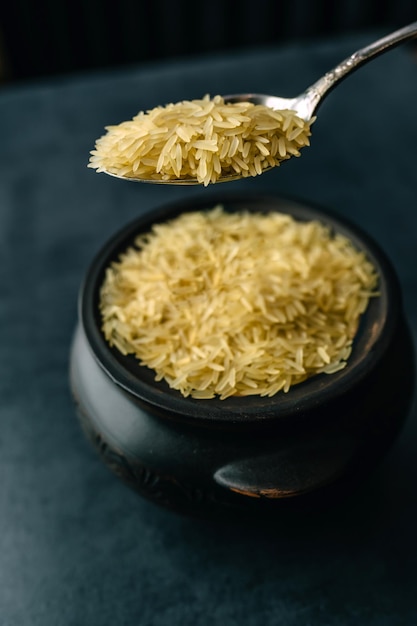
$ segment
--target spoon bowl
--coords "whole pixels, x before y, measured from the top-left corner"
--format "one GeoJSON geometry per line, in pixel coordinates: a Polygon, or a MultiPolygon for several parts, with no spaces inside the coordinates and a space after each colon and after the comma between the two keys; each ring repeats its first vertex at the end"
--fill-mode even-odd
{"type": "MultiPolygon", "coordinates": [[[[262,105],[274,110],[292,110],[304,121],[309,122],[313,117],[317,109],[327,95],[339,82],[361,66],[383,53],[403,42],[417,36],[417,22],[414,22],[358,50],[344,60],[296,97],[292,98],[284,98],[271,95],[249,93],[224,96],[224,103],[248,102],[258,105],[262,105]]],[[[171,178],[167,180],[133,177],[119,174],[105,170],[100,171],[120,179],[135,182],[176,185],[195,185],[202,183],[195,178],[171,178]]],[[[215,183],[233,181],[243,178],[241,174],[229,174],[218,177],[215,183]]],[[[273,168],[265,167],[262,173],[273,168]]]]}

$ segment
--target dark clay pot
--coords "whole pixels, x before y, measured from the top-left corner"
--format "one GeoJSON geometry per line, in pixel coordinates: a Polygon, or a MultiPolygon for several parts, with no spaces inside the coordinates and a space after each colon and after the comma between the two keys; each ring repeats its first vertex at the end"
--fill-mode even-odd
{"type": "Polygon", "coordinates": [[[91,265],[81,290],[79,318],[71,353],[71,386],[83,428],[105,462],[117,475],[143,495],[160,504],[184,513],[220,517],[231,514],[273,512],[331,502],[367,476],[393,442],[403,423],[412,399],[414,376],[414,350],[403,310],[399,284],[391,264],[378,246],[354,225],[321,209],[302,202],[274,197],[246,196],[208,196],[198,200],[194,198],[160,208],[128,225],[105,245],[91,265]],[[138,233],[148,231],[152,223],[164,221],[186,211],[209,209],[221,202],[227,210],[282,211],[302,220],[318,219],[351,239],[357,248],[364,250],[379,272],[381,297],[372,299],[362,320],[347,367],[334,375],[319,375],[271,398],[255,397],[201,400],[186,398],[163,382],[155,382],[153,372],[108,346],[100,330],[98,295],[106,267],[131,244],[138,233]]]}

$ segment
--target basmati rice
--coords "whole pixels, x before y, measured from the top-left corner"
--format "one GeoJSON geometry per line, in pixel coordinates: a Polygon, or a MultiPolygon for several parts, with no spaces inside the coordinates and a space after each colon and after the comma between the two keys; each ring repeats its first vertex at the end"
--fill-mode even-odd
{"type": "Polygon", "coordinates": [[[155,225],[151,232],[138,236],[134,245],[108,268],[102,288],[100,305],[105,339],[122,353],[135,355],[141,364],[155,370],[157,380],[163,380],[186,396],[204,398],[254,395],[269,396],[289,390],[291,386],[319,373],[333,373],[345,367],[360,318],[377,286],[377,273],[363,252],[357,251],[349,240],[340,234],[332,235],[327,227],[316,221],[298,222],[288,215],[275,212],[268,214],[246,212],[228,213],[219,206],[206,212],[185,213],[168,222],[155,225]]]}
{"type": "Polygon", "coordinates": [[[185,101],[139,113],[131,120],[106,128],[107,133],[97,140],[88,166],[97,170],[131,178],[165,181],[176,179],[195,179],[206,186],[217,181],[220,177],[255,176],[291,157],[300,155],[300,149],[309,145],[310,126],[314,119],[307,122],[298,117],[294,111],[288,110],[275,111],[265,106],[246,102],[225,103],[221,96],[205,97],[199,100],[185,101]]]}

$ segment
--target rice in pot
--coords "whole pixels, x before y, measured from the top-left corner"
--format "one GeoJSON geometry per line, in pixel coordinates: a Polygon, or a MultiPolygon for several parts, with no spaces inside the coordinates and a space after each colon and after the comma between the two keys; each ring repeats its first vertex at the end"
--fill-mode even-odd
{"type": "Polygon", "coordinates": [[[122,353],[135,355],[139,362],[155,371],[156,380],[164,380],[184,395],[202,398],[255,395],[268,396],[288,391],[291,386],[319,373],[333,373],[345,367],[361,315],[365,311],[370,297],[376,294],[377,274],[370,261],[341,234],[333,235],[327,227],[317,221],[299,222],[288,215],[274,212],[267,214],[246,212],[228,213],[219,206],[207,212],[185,213],[168,222],[155,225],[150,233],[138,236],[133,246],[108,268],[102,287],[100,305],[105,339],[122,353]]]}

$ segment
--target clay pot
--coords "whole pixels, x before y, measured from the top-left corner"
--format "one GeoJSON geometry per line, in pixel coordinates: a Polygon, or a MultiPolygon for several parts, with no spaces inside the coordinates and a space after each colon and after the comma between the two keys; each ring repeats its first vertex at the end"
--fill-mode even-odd
{"type": "Polygon", "coordinates": [[[80,293],[79,319],[71,352],[71,386],[83,428],[105,462],[122,479],[143,495],[160,504],[184,513],[216,517],[278,511],[323,502],[329,504],[367,476],[392,444],[405,419],[412,399],[414,379],[414,351],[403,308],[399,284],[393,267],[377,244],[356,226],[319,207],[303,202],[279,197],[223,195],[189,199],[159,208],[129,224],[106,243],[89,268],[80,293]],[[362,319],[347,367],[332,375],[318,375],[271,398],[255,397],[201,400],[186,398],[163,382],[154,382],[154,373],[130,356],[124,356],[107,344],[100,330],[98,298],[106,267],[131,244],[138,233],[148,231],[152,223],[161,222],[187,211],[210,209],[220,202],[229,211],[249,210],[285,212],[300,220],[318,219],[349,238],[358,249],[364,250],[377,269],[380,277],[380,297],[372,299],[362,319]]]}

